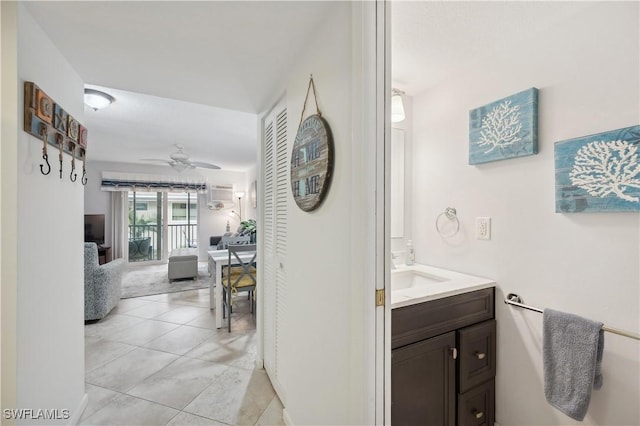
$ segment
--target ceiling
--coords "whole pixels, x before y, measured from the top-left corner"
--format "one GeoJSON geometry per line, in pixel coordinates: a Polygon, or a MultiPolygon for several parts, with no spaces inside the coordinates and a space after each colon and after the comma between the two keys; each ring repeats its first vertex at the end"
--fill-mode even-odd
{"type": "MultiPolygon", "coordinates": [[[[257,162],[257,113],[264,112],[284,89],[282,77],[335,3],[328,1],[61,1],[36,1],[24,3],[39,24],[89,87],[101,88],[115,97],[117,102],[98,112],[85,107],[85,124],[89,130],[89,159],[110,161],[135,162],[145,158],[168,158],[178,144],[184,145],[192,160],[216,164],[227,170],[247,170],[257,162]]],[[[490,58],[498,61],[508,57],[512,60],[527,54],[527,44],[548,26],[593,4],[589,2],[481,1],[392,1],[392,85],[413,96],[444,81],[471,72],[490,58]]]]}
{"type": "Polygon", "coordinates": [[[552,25],[580,12],[587,7],[597,6],[599,2],[570,1],[566,2],[558,1],[391,1],[391,17],[392,73],[393,86],[411,95],[416,95],[445,81],[472,73],[490,60],[499,61],[505,60],[516,61],[529,55],[529,47],[536,46],[536,36],[552,25]]]}
{"type": "Polygon", "coordinates": [[[182,144],[193,160],[217,164],[226,170],[245,170],[256,164],[257,155],[257,113],[263,112],[284,89],[283,76],[331,8],[332,2],[188,1],[131,2],[127,1],[35,1],[24,3],[30,13],[88,86],[104,90],[116,98],[116,102],[106,109],[95,111],[85,107],[85,124],[89,131],[89,159],[109,161],[138,162],[143,158],[165,158],[176,150],[174,144],[182,144]]]}

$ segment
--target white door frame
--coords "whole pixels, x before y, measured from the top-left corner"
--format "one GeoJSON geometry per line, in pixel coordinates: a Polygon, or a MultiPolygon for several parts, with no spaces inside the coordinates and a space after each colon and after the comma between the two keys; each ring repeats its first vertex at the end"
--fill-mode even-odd
{"type": "Polygon", "coordinates": [[[380,425],[390,424],[390,275],[389,266],[390,258],[389,207],[388,203],[389,183],[385,171],[389,168],[390,126],[390,67],[389,52],[390,42],[388,20],[389,3],[385,0],[370,2],[354,3],[354,7],[361,7],[360,15],[362,20],[360,25],[354,21],[354,81],[361,83],[353,97],[354,140],[361,139],[363,144],[358,153],[362,155],[364,176],[353,176],[354,182],[364,179],[362,186],[370,195],[366,197],[367,207],[366,217],[352,218],[353,229],[357,229],[357,222],[366,222],[364,235],[352,234],[352,241],[359,241],[356,246],[365,252],[363,262],[367,295],[364,312],[365,339],[364,357],[365,371],[371,377],[364,383],[365,389],[364,423],[380,425]],[[375,307],[375,290],[385,290],[384,306],[375,307]]]}
{"type": "Polygon", "coordinates": [[[378,107],[376,112],[377,130],[376,128],[378,158],[376,164],[376,194],[383,194],[377,197],[376,214],[377,219],[376,228],[376,244],[377,258],[381,260],[378,264],[376,289],[384,289],[385,293],[384,306],[377,308],[376,323],[377,336],[376,345],[376,358],[381,360],[376,365],[376,400],[380,402],[376,408],[383,413],[376,412],[376,424],[391,425],[391,312],[390,255],[391,228],[390,217],[390,176],[386,173],[390,168],[391,131],[390,110],[391,84],[390,2],[384,0],[377,2],[376,26],[377,61],[376,68],[377,75],[376,90],[378,107]]]}

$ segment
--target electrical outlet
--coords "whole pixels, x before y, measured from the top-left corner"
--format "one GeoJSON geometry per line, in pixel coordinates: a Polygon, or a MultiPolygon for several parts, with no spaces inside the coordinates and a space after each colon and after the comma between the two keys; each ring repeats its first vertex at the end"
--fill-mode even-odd
{"type": "Polygon", "coordinates": [[[491,240],[491,217],[476,217],[476,238],[482,240],[491,240]]]}

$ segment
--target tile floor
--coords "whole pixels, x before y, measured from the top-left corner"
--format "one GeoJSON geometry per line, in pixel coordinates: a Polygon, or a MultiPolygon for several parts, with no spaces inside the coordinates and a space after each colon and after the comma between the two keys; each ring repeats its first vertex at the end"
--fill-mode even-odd
{"type": "Polygon", "coordinates": [[[117,307],[104,319],[85,326],[85,380],[89,403],[80,421],[84,425],[283,425],[282,406],[264,370],[255,368],[256,341],[255,318],[249,313],[249,304],[244,294],[240,295],[234,308],[231,334],[224,328],[215,330],[213,311],[209,311],[209,289],[203,289],[120,300],[117,307]]]}

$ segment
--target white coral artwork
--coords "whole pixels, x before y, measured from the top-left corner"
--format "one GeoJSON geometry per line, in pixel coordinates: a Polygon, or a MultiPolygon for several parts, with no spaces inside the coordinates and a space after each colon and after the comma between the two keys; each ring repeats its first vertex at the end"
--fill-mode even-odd
{"type": "Polygon", "coordinates": [[[633,202],[639,202],[640,198],[628,194],[629,189],[640,189],[640,164],[638,160],[637,145],[623,140],[603,141],[591,142],[581,147],[575,155],[573,167],[569,175],[572,184],[584,190],[591,196],[604,198],[609,195],[613,194],[623,200],[633,202]]]}
{"type": "Polygon", "coordinates": [[[482,119],[482,125],[479,139],[477,143],[480,146],[486,146],[490,148],[483,153],[487,154],[498,148],[502,148],[507,147],[521,140],[519,135],[522,128],[522,124],[520,120],[520,105],[511,106],[511,100],[506,100],[498,105],[484,117],[482,119]]]}

